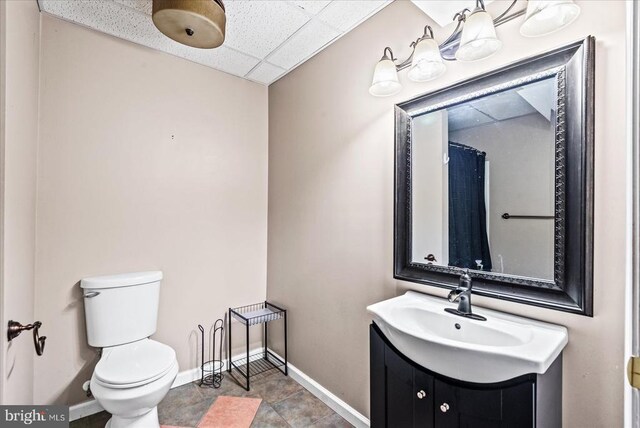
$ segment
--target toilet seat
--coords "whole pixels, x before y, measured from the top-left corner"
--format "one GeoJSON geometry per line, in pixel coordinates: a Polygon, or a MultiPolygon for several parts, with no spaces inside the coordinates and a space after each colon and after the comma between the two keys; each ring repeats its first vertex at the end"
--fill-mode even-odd
{"type": "Polygon", "coordinates": [[[131,388],[148,384],[160,378],[166,374],[177,364],[175,352],[171,347],[149,339],[144,339],[136,342],[102,349],[103,354],[94,371],[96,381],[106,387],[118,389],[131,388]]]}

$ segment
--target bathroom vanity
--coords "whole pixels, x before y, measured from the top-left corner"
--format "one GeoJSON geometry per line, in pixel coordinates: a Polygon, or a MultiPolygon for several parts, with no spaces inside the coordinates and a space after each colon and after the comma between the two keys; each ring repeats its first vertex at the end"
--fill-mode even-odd
{"type": "Polygon", "coordinates": [[[479,384],[458,381],[430,371],[414,363],[397,350],[384,336],[376,325],[372,324],[370,328],[371,410],[371,427],[435,427],[439,428],[460,427],[561,427],[562,387],[562,357],[557,358],[548,371],[542,375],[529,374],[508,381],[488,384],[479,384]]]}
{"type": "Polygon", "coordinates": [[[470,298],[474,294],[593,317],[593,223],[595,38],[590,37],[396,104],[395,119],[394,279],[452,290],[448,300],[411,292],[367,307],[374,320],[370,330],[371,420],[372,428],[435,427],[529,427],[554,428],[562,425],[562,352],[568,341],[567,328],[510,314],[484,309],[472,310],[470,298]]]}
{"type": "Polygon", "coordinates": [[[445,300],[410,291],[403,295],[367,307],[374,320],[370,327],[370,360],[371,428],[432,427],[436,428],[465,427],[479,428],[488,427],[530,427],[553,428],[562,426],[562,350],[568,341],[567,330],[563,327],[480,308],[476,311],[486,317],[488,321],[479,321],[457,316],[443,311],[452,305],[445,300]]]}

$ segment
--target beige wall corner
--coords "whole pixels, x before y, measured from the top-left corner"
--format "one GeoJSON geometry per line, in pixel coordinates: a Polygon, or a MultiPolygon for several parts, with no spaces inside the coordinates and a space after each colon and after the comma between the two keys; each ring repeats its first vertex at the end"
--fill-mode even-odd
{"type": "Polygon", "coordinates": [[[267,202],[267,88],[179,58],[43,15],[40,141],[38,160],[36,311],[46,325],[49,337],[45,355],[35,366],[35,403],[75,404],[86,399],[80,385],[90,377],[99,354],[87,345],[83,304],[78,282],[87,276],[156,269],[164,271],[157,332],[152,338],[175,348],[181,371],[199,366],[199,323],[209,326],[230,307],[253,303],[265,299],[266,276],[267,202]]]}
{"type": "Polygon", "coordinates": [[[393,280],[392,274],[393,204],[393,104],[509,63],[591,35],[596,36],[595,211],[595,317],[585,317],[479,297],[474,303],[568,326],[570,340],[564,359],[564,427],[613,427],[622,425],[623,411],[622,359],[625,273],[625,77],[625,1],[601,1],[577,1],[583,12],[576,22],[561,32],[535,39],[524,39],[518,32],[519,19],[499,27],[498,36],[505,42],[502,50],[489,59],[470,64],[447,63],[448,71],[442,78],[422,84],[412,83],[401,73],[404,90],[394,97],[378,99],[367,94],[373,69],[385,46],[392,46],[397,56],[404,58],[410,53],[408,45],[429,21],[410,1],[396,1],[334,44],[269,87],[269,203],[268,298],[290,308],[290,362],[362,413],[368,414],[368,327],[367,305],[403,292],[407,287],[443,296],[443,290],[393,280]]]}
{"type": "Polygon", "coordinates": [[[35,352],[30,334],[25,334],[8,343],[4,331],[9,319],[26,323],[34,322],[35,229],[36,225],[35,211],[36,199],[36,164],[38,136],[38,95],[40,39],[40,16],[36,1],[2,1],[0,14],[0,24],[2,35],[0,66],[2,70],[2,81],[0,85],[2,91],[1,112],[3,124],[1,128],[2,171],[2,248],[2,272],[0,300],[2,307],[2,354],[1,358],[0,403],[5,404],[33,403],[33,373],[35,352]]]}

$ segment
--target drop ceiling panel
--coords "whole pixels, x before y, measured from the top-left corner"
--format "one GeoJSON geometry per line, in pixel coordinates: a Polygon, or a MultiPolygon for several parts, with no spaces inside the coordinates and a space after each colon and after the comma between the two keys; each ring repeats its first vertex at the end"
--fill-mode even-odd
{"type": "Polygon", "coordinates": [[[260,63],[260,60],[226,47],[224,45],[214,50],[203,49],[199,49],[194,53],[190,47],[174,42],[168,52],[186,59],[238,76],[244,76],[256,66],[260,63]]]}
{"type": "Polygon", "coordinates": [[[317,14],[329,4],[332,0],[299,0],[290,2],[312,14],[317,14]]]}
{"type": "Polygon", "coordinates": [[[131,8],[148,15],[152,15],[152,2],[145,0],[114,0],[118,3],[131,8]]]}
{"type": "Polygon", "coordinates": [[[357,0],[353,1],[333,0],[225,0],[227,16],[226,41],[220,48],[210,50],[187,47],[168,38],[158,31],[151,20],[152,0],[38,0],[41,11],[96,30],[244,78],[268,85],[317,53],[388,4],[391,0],[357,0]]]}
{"type": "Polygon", "coordinates": [[[536,109],[534,108],[513,90],[499,93],[470,102],[471,106],[496,120],[500,121],[522,116],[536,112],[536,109]]]}
{"type": "Polygon", "coordinates": [[[285,44],[272,54],[268,59],[269,62],[287,69],[291,69],[303,59],[306,59],[322,49],[322,47],[341,34],[341,32],[320,21],[314,21],[304,27],[298,32],[285,44]]]}
{"type": "Polygon", "coordinates": [[[386,4],[386,1],[373,1],[351,0],[339,0],[332,2],[318,14],[318,18],[324,22],[338,29],[343,32],[347,32],[386,4]]]}
{"type": "Polygon", "coordinates": [[[494,120],[466,103],[461,105],[447,110],[448,116],[448,122],[449,132],[453,132],[464,129],[478,126],[494,122],[494,120]]]}
{"type": "Polygon", "coordinates": [[[268,54],[280,45],[311,19],[299,8],[285,2],[275,0],[269,1],[261,0],[259,1],[230,1],[226,3],[227,23],[225,45],[246,53],[261,59],[265,58],[268,54]],[[256,31],[259,27],[260,31],[256,31]]]}
{"type": "Polygon", "coordinates": [[[150,20],[149,16],[129,7],[125,7],[121,4],[114,1],[68,0],[41,0],[40,4],[43,10],[49,13],[79,24],[95,29],[99,31],[161,50],[165,50],[168,44],[173,41],[158,31],[150,20]]]}
{"type": "Polygon", "coordinates": [[[268,83],[275,80],[280,76],[284,74],[286,70],[282,68],[273,65],[267,62],[262,62],[249,73],[248,77],[252,80],[263,83],[268,83]]]}

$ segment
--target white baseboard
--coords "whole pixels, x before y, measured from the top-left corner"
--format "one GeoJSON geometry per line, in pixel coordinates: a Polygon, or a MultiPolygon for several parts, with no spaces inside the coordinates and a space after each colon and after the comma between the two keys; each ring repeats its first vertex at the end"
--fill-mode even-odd
{"type": "MultiPolygon", "coordinates": [[[[69,415],[69,420],[72,421],[86,417],[104,410],[102,406],[94,399],[89,400],[75,405],[70,406],[69,415]]],[[[201,377],[201,368],[199,367],[194,368],[179,372],[171,387],[171,389],[199,380],[201,377]]],[[[231,358],[235,362],[243,358],[245,358],[246,354],[240,354],[231,358]]],[[[253,354],[263,350],[264,348],[261,347],[250,350],[250,354],[253,354]]]]}
{"type": "Polygon", "coordinates": [[[171,389],[193,382],[200,379],[201,375],[201,371],[199,367],[197,367],[192,369],[186,370],[178,373],[171,387],[171,389]]]}
{"type": "MultiPolygon", "coordinates": [[[[288,373],[291,378],[300,384],[324,403],[356,428],[365,428],[370,427],[370,423],[369,419],[360,413],[344,401],[293,365],[289,362],[288,367],[288,373]]],[[[281,358],[275,351],[271,350],[269,351],[281,358]]]]}
{"type": "MultiPolygon", "coordinates": [[[[288,372],[290,377],[300,384],[324,403],[342,417],[357,428],[366,428],[370,426],[370,420],[367,418],[330,391],[296,367],[289,363],[288,366],[288,372]]],[[[69,419],[72,421],[103,411],[102,406],[94,399],[71,406],[70,409],[69,419]]],[[[178,373],[171,387],[174,388],[199,380],[201,375],[200,367],[196,367],[178,373]]],[[[232,357],[234,361],[244,358],[245,354],[232,357]]],[[[256,348],[249,353],[255,354],[264,348],[256,348]]],[[[270,350],[274,354],[279,357],[274,351],[270,350]]]]}
{"type": "Polygon", "coordinates": [[[93,399],[74,405],[70,406],[69,413],[69,420],[72,421],[83,418],[87,416],[98,413],[104,410],[100,404],[94,399],[93,399]]]}
{"type": "MultiPolygon", "coordinates": [[[[179,372],[171,387],[171,389],[190,383],[197,381],[201,379],[201,370],[200,366],[195,368],[179,372]]],[[[250,355],[255,355],[256,358],[260,358],[260,355],[256,355],[257,354],[262,352],[264,348],[262,347],[257,347],[249,351],[250,355]]],[[[246,357],[246,354],[243,353],[232,357],[233,362],[237,362],[237,361],[246,357]]],[[[226,368],[226,361],[224,361],[222,369],[225,370],[226,368]]],[[[250,358],[252,362],[254,358],[250,358]]]]}

